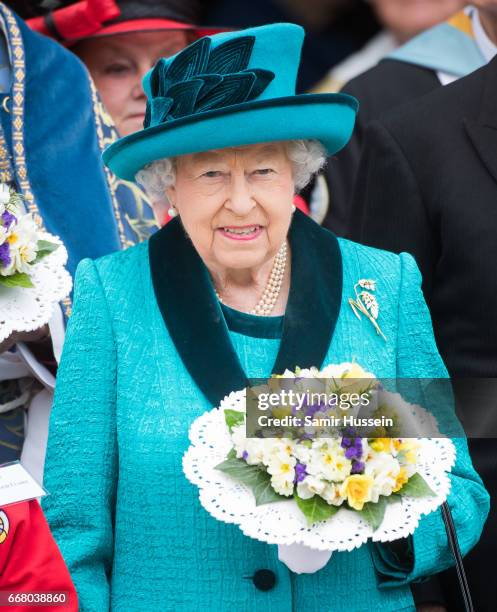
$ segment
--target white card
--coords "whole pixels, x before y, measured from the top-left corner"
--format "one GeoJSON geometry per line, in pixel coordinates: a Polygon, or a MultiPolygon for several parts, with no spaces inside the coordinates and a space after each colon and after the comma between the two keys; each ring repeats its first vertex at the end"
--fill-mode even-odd
{"type": "Polygon", "coordinates": [[[18,461],[0,467],[0,507],[7,505],[40,497],[45,496],[46,492],[18,461]]]}

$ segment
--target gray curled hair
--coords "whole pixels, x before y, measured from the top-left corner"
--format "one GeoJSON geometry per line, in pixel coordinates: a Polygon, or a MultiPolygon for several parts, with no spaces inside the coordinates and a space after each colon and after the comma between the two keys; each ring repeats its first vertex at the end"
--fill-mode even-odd
{"type": "MultiPolygon", "coordinates": [[[[293,167],[293,176],[296,190],[300,191],[309,183],[311,179],[326,163],[326,153],[322,144],[316,140],[294,140],[285,142],[288,157],[293,167]]],[[[175,184],[175,158],[163,158],[148,164],[135,174],[136,181],[141,185],[152,200],[165,199],[165,189],[175,184]]]]}

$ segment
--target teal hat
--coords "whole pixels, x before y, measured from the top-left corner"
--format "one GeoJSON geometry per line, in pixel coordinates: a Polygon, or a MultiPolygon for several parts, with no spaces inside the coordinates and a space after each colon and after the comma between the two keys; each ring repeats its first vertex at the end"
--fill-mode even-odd
{"type": "Polygon", "coordinates": [[[320,141],[330,155],[341,149],[351,137],[358,104],[353,97],[343,94],[295,94],[295,85],[304,33],[302,27],[288,23],[280,23],[201,38],[170,58],[162,58],[144,78],[143,84],[148,100],[143,130],[129,135],[110,145],[103,154],[104,162],[118,176],[126,180],[134,180],[135,174],[148,163],[158,159],[211,150],[267,142],[300,139],[315,139],[320,141]]]}

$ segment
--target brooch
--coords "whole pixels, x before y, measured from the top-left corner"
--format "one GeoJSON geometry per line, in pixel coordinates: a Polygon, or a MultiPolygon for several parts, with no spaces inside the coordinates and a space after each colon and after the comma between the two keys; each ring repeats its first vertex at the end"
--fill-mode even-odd
{"type": "Polygon", "coordinates": [[[378,301],[372,292],[376,291],[376,281],[368,279],[360,279],[354,286],[354,290],[356,298],[357,299],[349,298],[349,303],[354,313],[359,320],[361,320],[360,312],[367,317],[376,329],[377,334],[382,336],[386,342],[386,338],[379,326],[377,322],[379,311],[378,301]]]}

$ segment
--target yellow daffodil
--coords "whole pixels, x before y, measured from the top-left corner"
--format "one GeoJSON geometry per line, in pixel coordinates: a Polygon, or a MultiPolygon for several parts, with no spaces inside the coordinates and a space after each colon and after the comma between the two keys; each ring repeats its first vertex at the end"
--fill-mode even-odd
{"type": "Polygon", "coordinates": [[[343,483],[340,490],[340,494],[346,498],[350,507],[359,511],[363,509],[364,504],[371,500],[371,494],[374,482],[373,478],[366,475],[356,474],[347,477],[343,483]]]}
{"type": "Polygon", "coordinates": [[[406,463],[413,464],[417,463],[417,451],[419,447],[419,443],[415,440],[408,439],[404,439],[399,445],[398,451],[403,453],[404,459],[406,463]]]}
{"type": "Polygon", "coordinates": [[[392,490],[394,493],[397,492],[406,484],[408,480],[408,476],[407,472],[405,468],[401,468],[396,478],[395,485],[393,489],[392,490]]]}
{"type": "Polygon", "coordinates": [[[287,406],[283,407],[276,407],[272,408],[272,416],[279,419],[292,414],[292,407],[290,406],[287,406]]]}
{"type": "Polygon", "coordinates": [[[372,449],[377,452],[391,452],[392,442],[391,438],[374,438],[369,444],[372,449]]]}
{"type": "Polygon", "coordinates": [[[369,373],[356,363],[352,363],[342,375],[342,379],[348,379],[369,378],[373,378],[372,374],[369,373]]]}

